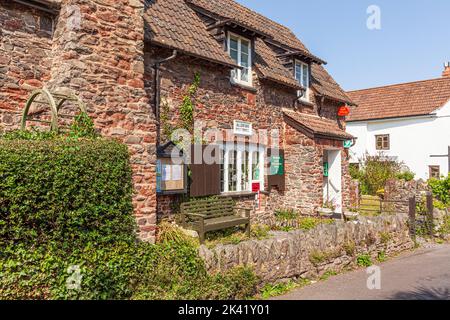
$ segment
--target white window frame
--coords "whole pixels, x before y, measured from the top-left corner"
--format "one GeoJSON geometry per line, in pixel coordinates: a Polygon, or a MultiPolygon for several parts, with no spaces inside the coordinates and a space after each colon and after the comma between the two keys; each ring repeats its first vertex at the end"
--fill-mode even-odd
{"type": "MultiPolygon", "coordinates": [[[[300,97],[300,100],[301,99],[308,102],[310,101],[310,65],[299,60],[295,59],[294,64],[294,74],[295,78],[306,90],[304,96],[300,97]],[[304,66],[306,66],[307,74],[308,72],[306,79],[306,84],[303,83],[303,81],[304,73],[303,75],[304,66]],[[300,68],[300,79],[298,79],[297,74],[297,68],[300,68]]],[[[300,96],[300,90],[298,94],[300,96]]]]}
{"type": "Polygon", "coordinates": [[[221,151],[224,154],[223,163],[224,184],[222,192],[223,194],[231,193],[252,192],[252,183],[260,183],[260,190],[264,192],[264,185],[265,169],[264,162],[266,149],[262,146],[258,146],[254,144],[247,144],[230,142],[221,146],[221,151]],[[229,153],[237,150],[237,176],[236,191],[229,191],[229,178],[228,174],[229,166],[229,153]],[[246,151],[248,151],[248,179],[249,183],[247,188],[243,188],[242,181],[242,166],[243,160],[242,156],[246,151]],[[253,179],[253,154],[259,151],[259,179],[253,179]]]}
{"type": "Polygon", "coordinates": [[[231,48],[230,43],[232,37],[238,40],[238,60],[237,64],[242,67],[242,40],[248,41],[249,45],[249,50],[248,54],[249,58],[248,69],[248,81],[244,81],[240,78],[242,78],[242,69],[235,69],[231,71],[231,81],[234,83],[252,87],[253,86],[252,59],[252,43],[250,39],[241,36],[230,32],[228,32],[227,39],[227,43],[228,53],[231,57],[231,48]]]}

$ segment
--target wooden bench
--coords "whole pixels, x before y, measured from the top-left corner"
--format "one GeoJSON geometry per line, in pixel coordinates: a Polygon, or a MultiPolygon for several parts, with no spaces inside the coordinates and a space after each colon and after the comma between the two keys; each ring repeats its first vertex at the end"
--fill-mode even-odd
{"type": "Polygon", "coordinates": [[[207,232],[221,230],[237,226],[244,225],[246,226],[246,233],[250,238],[250,215],[251,209],[236,207],[233,200],[230,198],[220,198],[216,199],[202,200],[184,203],[181,206],[181,222],[183,227],[197,231],[199,235],[200,243],[203,244],[205,240],[205,235],[207,232]]]}

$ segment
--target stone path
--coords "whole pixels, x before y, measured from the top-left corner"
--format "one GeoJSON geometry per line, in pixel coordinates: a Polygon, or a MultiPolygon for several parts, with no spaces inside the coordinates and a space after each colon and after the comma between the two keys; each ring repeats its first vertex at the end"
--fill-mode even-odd
{"type": "Polygon", "coordinates": [[[364,269],[336,276],[324,281],[299,289],[280,297],[274,298],[276,300],[393,300],[450,300],[450,244],[445,245],[434,245],[427,248],[423,248],[411,253],[407,253],[380,265],[381,275],[381,290],[368,290],[367,285],[368,275],[364,269]]]}

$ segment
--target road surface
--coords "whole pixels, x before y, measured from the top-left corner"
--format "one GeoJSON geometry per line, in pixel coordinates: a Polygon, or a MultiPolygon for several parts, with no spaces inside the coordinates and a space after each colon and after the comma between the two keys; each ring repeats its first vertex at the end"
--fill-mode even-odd
{"type": "Polygon", "coordinates": [[[367,285],[368,275],[365,269],[339,275],[331,278],[326,281],[319,282],[293,291],[283,296],[273,298],[277,300],[391,300],[450,300],[450,244],[444,245],[434,245],[428,248],[404,254],[385,263],[379,265],[381,272],[381,289],[368,290],[367,285]]]}

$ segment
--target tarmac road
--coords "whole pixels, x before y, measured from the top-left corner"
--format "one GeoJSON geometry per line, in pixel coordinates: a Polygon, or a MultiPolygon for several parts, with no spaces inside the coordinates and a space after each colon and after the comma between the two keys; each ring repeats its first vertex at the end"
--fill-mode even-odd
{"type": "Polygon", "coordinates": [[[429,248],[416,250],[416,251],[404,254],[385,263],[379,265],[381,272],[381,288],[370,290],[367,286],[367,280],[370,275],[366,273],[366,269],[342,274],[312,285],[295,290],[286,295],[274,298],[276,300],[450,300],[450,244],[434,245],[429,248]]]}

